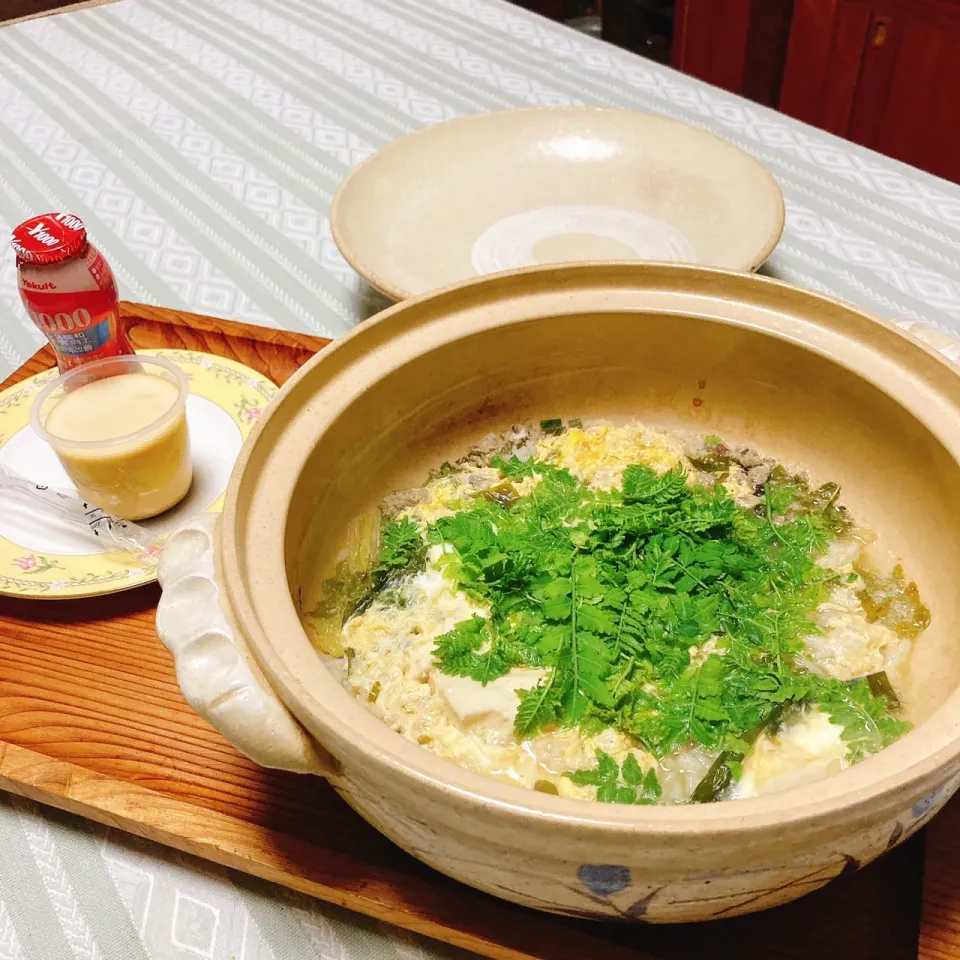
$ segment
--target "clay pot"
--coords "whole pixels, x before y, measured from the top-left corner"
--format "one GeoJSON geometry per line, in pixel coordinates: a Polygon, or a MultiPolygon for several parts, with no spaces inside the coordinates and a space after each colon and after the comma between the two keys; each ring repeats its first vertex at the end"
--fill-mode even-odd
{"type": "Polygon", "coordinates": [[[173,536],[163,564],[159,633],[175,653],[183,690],[198,710],[255,761],[323,775],[364,818],[409,852],[460,881],[531,907],[586,916],[624,916],[658,922],[696,920],[759,910],[794,898],[881,854],[921,826],[960,783],[960,596],[960,381],[950,363],[920,340],[840,302],[760,277],[675,265],[583,264],[495,276],[444,290],[390,309],[326,349],[287,383],[242,450],[216,536],[202,519],[173,536]],[[842,483],[845,503],[899,555],[932,612],[932,624],[916,643],[905,701],[916,728],[890,748],[835,777],[768,797],[702,806],[628,807],[571,800],[512,787],[447,763],[386,728],[336,682],[311,645],[297,609],[337,550],[349,518],[387,493],[421,483],[427,471],[490,431],[547,417],[629,418],[742,440],[777,458],[806,465],[817,478],[842,483]]]}

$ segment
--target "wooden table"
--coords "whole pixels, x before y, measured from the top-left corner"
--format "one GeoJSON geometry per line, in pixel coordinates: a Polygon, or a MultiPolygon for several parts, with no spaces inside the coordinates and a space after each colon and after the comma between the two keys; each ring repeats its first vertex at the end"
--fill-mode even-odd
{"type": "MultiPolygon", "coordinates": [[[[321,779],[261,769],[244,758],[193,713],[181,697],[169,655],[156,638],[153,621],[158,592],[156,585],[92,600],[52,601],[0,598],[0,787],[181,849],[500,960],[616,960],[762,957],[790,960],[911,960],[915,957],[960,960],[960,800],[953,800],[925,831],[874,864],[792,904],[761,914],[698,925],[654,927],[598,923],[548,916],[508,904],[451,881],[403,853],[356,816],[321,779]]],[[[327,340],[127,303],[123,307],[134,346],[199,349],[235,358],[282,382],[327,340]]],[[[51,366],[52,355],[44,349],[3,386],[51,366]]]]}

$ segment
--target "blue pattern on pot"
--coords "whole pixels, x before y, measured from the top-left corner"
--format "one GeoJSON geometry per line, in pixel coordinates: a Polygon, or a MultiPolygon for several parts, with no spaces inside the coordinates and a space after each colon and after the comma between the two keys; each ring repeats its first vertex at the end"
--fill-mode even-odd
{"type": "Polygon", "coordinates": [[[918,819],[928,813],[931,809],[935,809],[945,789],[945,785],[941,785],[929,794],[916,802],[912,808],[912,815],[914,819],[918,819]]]}
{"type": "Polygon", "coordinates": [[[904,837],[911,835],[925,825],[942,808],[955,792],[960,781],[960,777],[954,776],[914,803],[911,809],[904,833],[904,837]]]}
{"type": "Polygon", "coordinates": [[[579,867],[577,874],[579,880],[593,895],[601,897],[608,897],[627,888],[631,881],[631,870],[626,866],[607,864],[584,864],[579,867]]]}
{"type": "Polygon", "coordinates": [[[958,777],[954,778],[940,785],[929,794],[915,802],[912,808],[912,816],[915,820],[932,815],[937,810],[951,797],[958,785],[958,777]]]}

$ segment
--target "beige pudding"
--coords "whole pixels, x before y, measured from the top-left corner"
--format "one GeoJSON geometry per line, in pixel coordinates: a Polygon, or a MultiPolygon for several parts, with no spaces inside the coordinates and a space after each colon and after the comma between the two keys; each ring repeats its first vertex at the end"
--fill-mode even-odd
{"type": "Polygon", "coordinates": [[[185,406],[187,389],[185,376],[172,364],[157,358],[139,358],[134,364],[125,357],[93,364],[59,380],[61,388],[37,399],[40,432],[51,445],[85,500],[115,515],[132,520],[148,518],[168,510],[185,496],[193,480],[185,406]]]}

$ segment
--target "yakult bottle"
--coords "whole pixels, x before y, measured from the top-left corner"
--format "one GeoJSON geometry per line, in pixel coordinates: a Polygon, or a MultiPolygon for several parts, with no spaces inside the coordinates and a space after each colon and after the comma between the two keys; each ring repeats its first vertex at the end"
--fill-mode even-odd
{"type": "Polygon", "coordinates": [[[67,213],[50,213],[27,220],[13,230],[11,244],[16,253],[20,294],[23,304],[34,323],[47,337],[55,351],[60,371],[64,372],[90,361],[134,353],[120,324],[116,283],[111,269],[97,248],[88,241],[84,225],[78,217],[67,213]]]}

